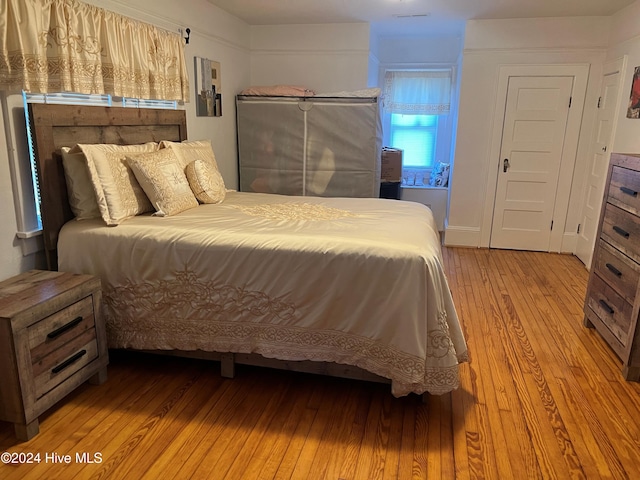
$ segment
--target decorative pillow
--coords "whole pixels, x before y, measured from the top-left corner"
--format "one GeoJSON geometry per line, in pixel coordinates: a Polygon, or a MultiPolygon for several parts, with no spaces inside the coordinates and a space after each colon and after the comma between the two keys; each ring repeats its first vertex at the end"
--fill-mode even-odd
{"type": "Polygon", "coordinates": [[[198,206],[198,202],[195,198],[183,169],[172,149],[162,149],[158,151],[126,157],[137,179],[156,210],[154,215],[163,216],[174,215],[188,209],[198,206]]]}
{"type": "Polygon", "coordinates": [[[434,166],[431,172],[429,183],[430,186],[447,187],[448,185],[450,169],[450,164],[446,163],[439,162],[436,166],[434,166]]]}
{"type": "Polygon", "coordinates": [[[164,141],[160,142],[160,148],[172,148],[175,152],[176,156],[184,168],[190,163],[198,159],[202,160],[209,164],[214,170],[219,171],[215,156],[210,141],[206,140],[200,141],[190,141],[178,142],[164,141]]]}
{"type": "Polygon", "coordinates": [[[225,199],[226,192],[221,174],[217,170],[213,170],[210,165],[199,159],[188,164],[185,170],[186,176],[190,187],[198,201],[207,204],[215,204],[220,203],[225,199]]]}
{"type": "Polygon", "coordinates": [[[77,220],[82,220],[96,218],[100,218],[100,213],[89,174],[86,157],[76,146],[72,150],[65,146],[61,150],[69,203],[72,211],[77,220]]]}
{"type": "Polygon", "coordinates": [[[126,159],[126,154],[150,152],[158,150],[158,143],[148,143],[140,145],[123,145],[97,144],[93,145],[79,144],[79,149],[85,154],[90,178],[92,183],[100,213],[106,224],[111,226],[117,225],[127,218],[143,213],[152,211],[153,207],[136,179],[134,174],[127,164],[126,159]]]}

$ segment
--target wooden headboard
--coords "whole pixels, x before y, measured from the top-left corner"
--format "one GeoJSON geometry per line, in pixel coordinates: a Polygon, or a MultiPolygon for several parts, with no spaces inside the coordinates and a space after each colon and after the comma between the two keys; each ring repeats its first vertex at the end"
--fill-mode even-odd
{"type": "Polygon", "coordinates": [[[185,110],[138,109],[132,108],[34,104],[29,104],[30,127],[34,149],[41,199],[41,210],[44,240],[49,269],[57,269],[57,245],[59,232],[64,224],[74,218],[69,206],[66,184],[60,151],[60,147],[71,147],[78,143],[93,144],[138,144],[148,142],[158,142],[162,140],[182,141],[187,139],[185,110]]]}

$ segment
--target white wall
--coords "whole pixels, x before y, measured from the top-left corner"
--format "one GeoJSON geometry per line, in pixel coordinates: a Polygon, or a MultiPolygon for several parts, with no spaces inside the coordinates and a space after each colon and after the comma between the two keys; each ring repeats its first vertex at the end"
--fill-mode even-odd
{"type": "Polygon", "coordinates": [[[436,37],[426,34],[422,36],[388,37],[378,38],[378,55],[381,65],[390,64],[456,64],[459,60],[462,49],[462,37],[457,35],[436,37]]]}
{"type": "Polygon", "coordinates": [[[369,51],[368,80],[367,87],[375,87],[379,86],[378,77],[379,79],[379,70],[380,66],[379,55],[379,38],[374,29],[370,29],[369,51]]]}
{"type": "MultiPolygon", "coordinates": [[[[222,77],[223,117],[195,117],[195,102],[186,103],[188,135],[191,139],[211,139],[222,174],[229,188],[237,188],[237,163],[235,117],[235,94],[250,83],[250,32],[247,24],[215,7],[205,0],[189,0],[187,9],[184,2],[176,2],[172,0],[83,0],[101,7],[173,31],[190,27],[191,39],[185,50],[190,80],[191,97],[195,95],[193,71],[193,56],[200,56],[221,62],[222,77]]],[[[16,239],[21,207],[18,191],[25,188],[25,181],[12,171],[11,157],[15,156],[20,163],[28,158],[25,146],[26,135],[20,123],[21,105],[19,95],[11,95],[3,101],[5,111],[0,110],[4,127],[0,131],[0,205],[0,280],[4,279],[31,268],[44,268],[43,254],[23,254],[32,250],[34,242],[16,239]]]]}
{"type": "Polygon", "coordinates": [[[493,199],[495,191],[488,191],[489,175],[496,175],[497,160],[490,158],[494,128],[493,122],[497,100],[497,87],[500,69],[504,65],[556,65],[560,64],[589,65],[590,71],[573,184],[558,186],[563,189],[570,189],[569,209],[566,221],[566,235],[574,235],[581,208],[582,171],[585,167],[595,115],[601,68],[605,56],[610,22],[610,17],[575,17],[567,18],[512,19],[506,20],[474,20],[468,22],[465,34],[461,78],[456,146],[450,189],[449,217],[445,235],[445,243],[451,245],[476,246],[488,246],[488,232],[491,220],[484,208],[486,198],[493,199]]]}
{"type": "Polygon", "coordinates": [[[632,79],[635,67],[640,66],[640,0],[612,16],[612,23],[610,45],[607,55],[607,60],[614,60],[627,54],[627,71],[623,73],[623,85],[620,96],[620,109],[612,151],[622,153],[640,153],[640,120],[626,118],[632,79]]]}
{"type": "Polygon", "coordinates": [[[251,26],[251,82],[252,86],[285,84],[305,86],[319,93],[363,89],[369,85],[370,26],[365,23],[347,23],[349,24],[251,26]]]}

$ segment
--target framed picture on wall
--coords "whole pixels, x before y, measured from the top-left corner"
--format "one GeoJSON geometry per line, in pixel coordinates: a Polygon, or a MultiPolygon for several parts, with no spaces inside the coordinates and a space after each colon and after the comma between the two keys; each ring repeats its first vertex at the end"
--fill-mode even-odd
{"type": "Polygon", "coordinates": [[[196,110],[196,116],[222,116],[221,77],[221,72],[220,63],[215,61],[199,57],[194,57],[195,69],[196,110]]]}
{"type": "Polygon", "coordinates": [[[636,119],[640,118],[640,67],[635,67],[633,78],[632,80],[630,97],[627,114],[627,118],[632,118],[636,119]]]}

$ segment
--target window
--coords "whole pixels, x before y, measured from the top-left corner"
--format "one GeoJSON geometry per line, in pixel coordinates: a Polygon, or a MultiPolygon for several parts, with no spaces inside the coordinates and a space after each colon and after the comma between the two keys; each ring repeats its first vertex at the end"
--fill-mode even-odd
{"type": "Polygon", "coordinates": [[[144,108],[177,109],[178,101],[154,100],[116,97],[106,94],[98,94],[94,95],[88,94],[67,93],[33,94],[27,93],[23,91],[22,96],[26,124],[28,152],[30,160],[31,181],[33,188],[33,200],[25,199],[29,203],[33,202],[33,207],[35,211],[35,225],[28,229],[23,228],[17,235],[21,238],[27,238],[33,236],[42,230],[42,224],[40,206],[41,200],[35,160],[35,154],[32,140],[27,103],[36,103],[100,106],[119,106],[133,108],[144,108]]]}
{"type": "Polygon", "coordinates": [[[431,169],[440,161],[448,162],[451,138],[451,126],[449,120],[451,96],[452,69],[399,70],[386,70],[384,81],[384,139],[385,145],[403,150],[403,183],[413,185],[427,184],[431,169]]]}
{"type": "Polygon", "coordinates": [[[392,147],[402,149],[403,151],[403,167],[431,168],[434,164],[436,148],[436,141],[438,126],[438,115],[429,115],[391,114],[390,127],[390,142],[392,147]]]}

